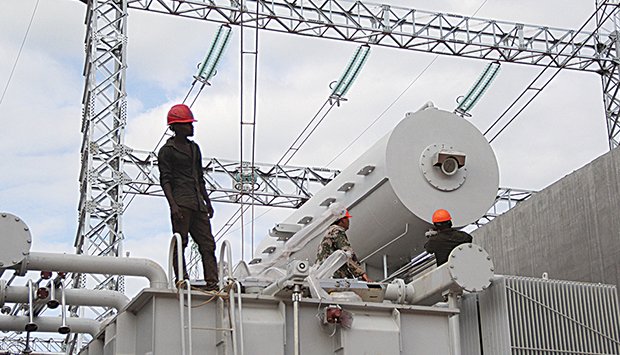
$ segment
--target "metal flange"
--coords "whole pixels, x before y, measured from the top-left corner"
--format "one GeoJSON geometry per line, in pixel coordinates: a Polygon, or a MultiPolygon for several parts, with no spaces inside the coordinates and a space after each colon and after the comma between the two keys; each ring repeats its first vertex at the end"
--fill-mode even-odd
{"type": "Polygon", "coordinates": [[[0,269],[9,268],[21,263],[24,258],[30,254],[30,251],[32,240],[30,231],[27,225],[18,217],[12,214],[4,212],[0,212],[0,242],[2,245],[0,248],[0,269]]]}

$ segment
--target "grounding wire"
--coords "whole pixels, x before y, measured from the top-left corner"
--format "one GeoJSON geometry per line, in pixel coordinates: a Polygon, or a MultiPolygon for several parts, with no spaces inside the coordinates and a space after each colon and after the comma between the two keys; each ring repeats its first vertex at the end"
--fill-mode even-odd
{"type": "Polygon", "coordinates": [[[537,91],[528,100],[496,134],[488,141],[491,143],[517,118],[554,78],[558,75],[560,71],[566,67],[566,62],[570,59],[574,57],[578,50],[582,48],[587,42],[610,16],[614,12],[611,12],[605,16],[587,38],[580,43],[570,56],[565,59],[563,64],[558,67],[553,75],[538,89],[531,89],[534,84],[547,70],[551,68],[551,64],[561,55],[562,51],[572,43],[575,38],[596,15],[598,12],[605,4],[601,3],[579,29],[574,32],[570,38],[551,60],[539,73],[521,93],[497,119],[493,123],[490,127],[486,129],[483,135],[487,135],[499,122],[518,102],[530,89],[537,91]]]}
{"type": "Polygon", "coordinates": [[[16,58],[12,68],[8,79],[2,94],[0,97],[0,105],[2,104],[10,84],[13,76],[21,55],[23,49],[33,22],[40,0],[37,0],[34,7],[32,14],[21,44],[16,58]]]}

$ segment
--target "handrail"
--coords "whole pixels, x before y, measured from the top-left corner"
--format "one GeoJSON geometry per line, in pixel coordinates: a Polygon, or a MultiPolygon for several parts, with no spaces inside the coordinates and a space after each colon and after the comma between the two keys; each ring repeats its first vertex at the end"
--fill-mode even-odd
{"type": "MultiPolygon", "coordinates": [[[[224,255],[226,255],[226,263],[227,279],[233,281],[231,264],[232,262],[232,255],[231,248],[230,244],[228,240],[224,240],[221,247],[220,252],[220,257],[218,267],[219,288],[224,290],[224,255]]],[[[237,355],[237,351],[238,347],[237,339],[236,324],[234,308],[234,292],[231,287],[229,290],[229,300],[232,311],[230,315],[231,333],[233,350],[233,354],[237,355]]]]}
{"type": "MultiPolygon", "coordinates": [[[[189,281],[188,281],[186,282],[185,283],[187,292],[188,304],[187,308],[188,310],[188,337],[189,355],[192,355],[192,311],[191,290],[191,285],[189,281]]],[[[181,339],[184,343],[185,339],[185,338],[181,339]]],[[[182,294],[181,296],[181,300],[183,298],[182,294]]],[[[181,327],[184,327],[183,323],[181,327]]]]}
{"type": "Polygon", "coordinates": [[[181,237],[179,233],[174,233],[170,243],[168,257],[168,276],[169,282],[168,284],[170,289],[174,289],[176,286],[174,280],[176,279],[176,275],[174,275],[173,261],[174,249],[173,250],[176,240],[177,256],[177,270],[179,270],[179,274],[183,274],[183,255],[182,250],[181,237]]]}
{"type": "Polygon", "coordinates": [[[405,231],[400,235],[389,242],[385,244],[368,255],[361,260],[360,259],[360,263],[362,263],[380,251],[384,249],[404,236],[408,233],[409,223],[406,223],[405,227],[405,231]]]}
{"type": "MultiPolygon", "coordinates": [[[[177,288],[177,291],[181,291],[174,283],[175,278],[173,264],[173,255],[175,244],[177,249],[177,266],[178,274],[180,275],[184,274],[182,260],[183,255],[182,252],[181,237],[179,233],[174,233],[169,246],[168,268],[169,288],[173,289],[177,288]]],[[[185,336],[184,301],[183,294],[179,298],[179,304],[181,336],[181,355],[186,355],[185,336]]],[[[177,280],[177,282],[181,282],[181,280],[177,280]]],[[[189,286],[189,280],[187,283],[189,286]]],[[[190,344],[190,350],[191,348],[191,342],[190,344]]]]}

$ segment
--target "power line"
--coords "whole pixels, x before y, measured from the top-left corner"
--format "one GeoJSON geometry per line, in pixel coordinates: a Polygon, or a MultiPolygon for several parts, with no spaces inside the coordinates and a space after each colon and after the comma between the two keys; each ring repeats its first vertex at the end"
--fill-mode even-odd
{"type": "MultiPolygon", "coordinates": [[[[400,99],[415,83],[432,65],[436,61],[440,54],[437,54],[429,64],[423,69],[421,73],[416,76],[408,85],[396,98],[393,102],[389,104],[375,120],[365,129],[350,143],[340,152],[325,165],[329,166],[331,164],[345,152],[356,142],[380,119],[397,103],[400,99]]],[[[488,0],[484,0],[474,12],[471,16],[475,16],[482,8],[486,4],[488,0]]]]}
{"type": "MultiPolygon", "coordinates": [[[[535,84],[543,75],[547,70],[551,69],[551,64],[554,63],[564,50],[597,14],[600,9],[605,5],[601,3],[579,29],[573,33],[571,37],[562,48],[554,57],[547,66],[542,69],[539,73],[521,93],[497,119],[485,130],[484,135],[486,136],[507,114],[510,110],[518,104],[521,99],[527,100],[523,106],[516,112],[508,122],[501,127],[489,141],[491,143],[511,124],[548,85],[559,73],[559,72],[566,67],[562,64],[558,68],[554,68],[555,72],[539,86],[537,88],[535,84]],[[529,99],[525,99],[526,93],[529,91],[534,91],[534,93],[529,99]]],[[[579,48],[583,47],[589,38],[595,34],[603,23],[610,17],[613,12],[610,12],[605,18],[601,20],[594,30],[587,39],[581,42],[579,48]]],[[[565,59],[564,63],[571,59],[574,55],[574,53],[565,59]]]]}
{"type": "Polygon", "coordinates": [[[346,151],[379,120],[386,113],[387,113],[396,102],[400,100],[400,99],[430,67],[437,59],[438,55],[433,58],[433,60],[415,77],[409,84],[396,98],[396,99],[385,108],[381,114],[348,145],[329,162],[326,165],[328,166],[344,153],[346,151]]]}
{"type": "Polygon", "coordinates": [[[40,0],[37,0],[34,8],[28,25],[17,55],[16,59],[11,70],[10,74],[3,92],[0,98],[0,105],[2,104],[5,96],[8,89],[13,76],[15,70],[18,63],[24,46],[26,41],[38,7],[40,0]]]}

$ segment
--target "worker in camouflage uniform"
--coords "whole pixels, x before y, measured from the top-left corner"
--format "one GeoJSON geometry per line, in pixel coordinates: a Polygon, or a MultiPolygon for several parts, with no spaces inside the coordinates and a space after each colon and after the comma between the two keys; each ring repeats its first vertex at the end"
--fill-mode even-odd
{"type": "Polygon", "coordinates": [[[348,230],[351,216],[347,210],[334,205],[331,209],[332,215],[337,219],[327,230],[318,248],[316,263],[321,263],[337,250],[342,250],[350,254],[346,264],[336,271],[333,276],[335,278],[360,278],[367,282],[371,282],[368,276],[363,269],[358,261],[357,257],[349,242],[346,232],[348,230]]]}

